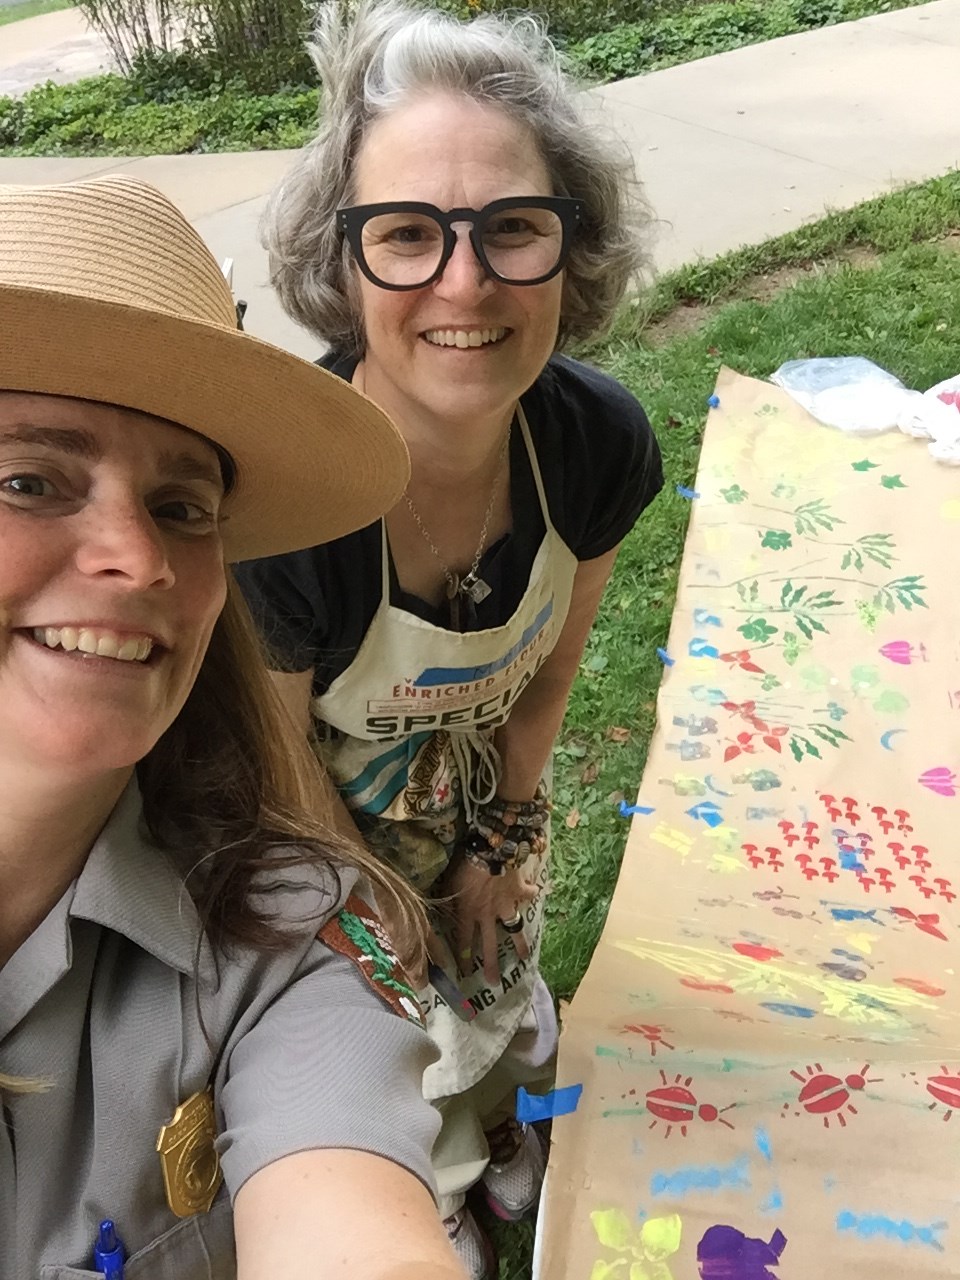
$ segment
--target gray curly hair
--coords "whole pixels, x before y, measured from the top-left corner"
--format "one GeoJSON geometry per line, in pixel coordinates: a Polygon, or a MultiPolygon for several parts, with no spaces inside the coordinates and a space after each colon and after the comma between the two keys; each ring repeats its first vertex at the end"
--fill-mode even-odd
{"type": "Polygon", "coordinates": [[[559,55],[536,18],[486,15],[465,24],[445,13],[417,8],[403,0],[330,0],[320,8],[310,50],[323,85],[319,130],[268,203],[261,234],[270,257],[270,278],[288,315],[342,354],[363,354],[365,341],[349,251],[337,224],[336,209],[351,203],[354,165],[370,123],[426,89],[453,92],[499,108],[531,130],[550,172],[555,194],[580,198],[586,207],[566,266],[557,346],[594,338],[608,326],[633,277],[645,263],[641,233],[651,219],[639,191],[629,156],[588,127],[559,55]]]}

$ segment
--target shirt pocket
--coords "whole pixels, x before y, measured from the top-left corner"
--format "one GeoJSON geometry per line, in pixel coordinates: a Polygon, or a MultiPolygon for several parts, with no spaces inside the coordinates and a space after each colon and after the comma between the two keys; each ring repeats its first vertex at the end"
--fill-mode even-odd
{"type": "MultiPolygon", "coordinates": [[[[232,1209],[227,1195],[221,1191],[221,1196],[210,1212],[181,1221],[155,1240],[129,1257],[124,1265],[124,1280],[236,1280],[236,1260],[232,1209]]],[[[91,1270],[47,1264],[41,1267],[39,1280],[103,1280],[102,1273],[91,1270]]]]}

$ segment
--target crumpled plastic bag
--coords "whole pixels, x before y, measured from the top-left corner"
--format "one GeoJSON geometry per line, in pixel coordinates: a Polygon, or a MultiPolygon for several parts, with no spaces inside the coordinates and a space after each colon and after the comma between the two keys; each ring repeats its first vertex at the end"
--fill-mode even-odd
{"type": "Polygon", "coordinates": [[[874,435],[896,429],[913,407],[920,394],[907,388],[893,375],[865,357],[846,357],[801,359],[786,362],[770,376],[770,381],[784,389],[818,421],[851,434],[874,435]]]}
{"type": "Polygon", "coordinates": [[[916,438],[928,440],[928,452],[937,462],[960,467],[960,375],[947,379],[923,393],[907,388],[893,375],[865,357],[805,358],[786,362],[770,377],[770,381],[784,389],[818,421],[852,434],[873,435],[896,429],[916,438]]]}
{"type": "Polygon", "coordinates": [[[936,460],[951,465],[960,466],[960,374],[935,385],[921,395],[908,413],[904,415],[899,424],[901,431],[915,437],[929,440],[928,451],[936,460]]]}

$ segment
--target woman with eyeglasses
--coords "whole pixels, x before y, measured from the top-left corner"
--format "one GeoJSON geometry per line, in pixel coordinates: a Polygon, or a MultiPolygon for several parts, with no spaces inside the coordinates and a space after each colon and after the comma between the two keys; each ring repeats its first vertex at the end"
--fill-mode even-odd
{"type": "Polygon", "coordinates": [[[564,346],[599,333],[609,323],[641,258],[627,166],[589,129],[552,48],[533,20],[484,17],[469,24],[389,0],[361,4],[347,21],[339,4],[322,10],[314,48],[325,94],[320,130],[273,199],[266,226],[274,283],[288,312],[331,347],[320,363],[372,398],[397,424],[411,452],[412,476],[403,498],[382,520],[329,545],[247,564],[240,579],[271,648],[284,701],[326,764],[350,821],[376,852],[443,907],[435,913],[446,948],[436,949],[423,1002],[443,1056],[425,1075],[425,1091],[444,1116],[434,1161],[447,1230],[474,1278],[493,1276],[495,1259],[464,1198],[476,1184],[499,1217],[516,1220],[536,1208],[544,1166],[539,1138],[514,1120],[517,1088],[549,1089],[557,1036],[553,1005],[537,969],[549,833],[550,757],[585,643],[621,542],[663,483],[657,444],[640,404],[612,378],[559,353],[564,346]]]}

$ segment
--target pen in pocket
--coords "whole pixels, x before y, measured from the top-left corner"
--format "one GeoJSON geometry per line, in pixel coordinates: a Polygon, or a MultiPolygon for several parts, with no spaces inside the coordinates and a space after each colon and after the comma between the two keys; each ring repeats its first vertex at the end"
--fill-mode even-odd
{"type": "Polygon", "coordinates": [[[123,1280],[125,1254],[124,1245],[117,1234],[114,1222],[108,1218],[100,1222],[96,1240],[94,1244],[94,1268],[108,1280],[123,1280]]]}
{"type": "Polygon", "coordinates": [[[428,966],[428,976],[429,980],[438,992],[461,1020],[469,1022],[476,1018],[478,1012],[470,1003],[459,988],[440,966],[431,961],[428,966]]]}

